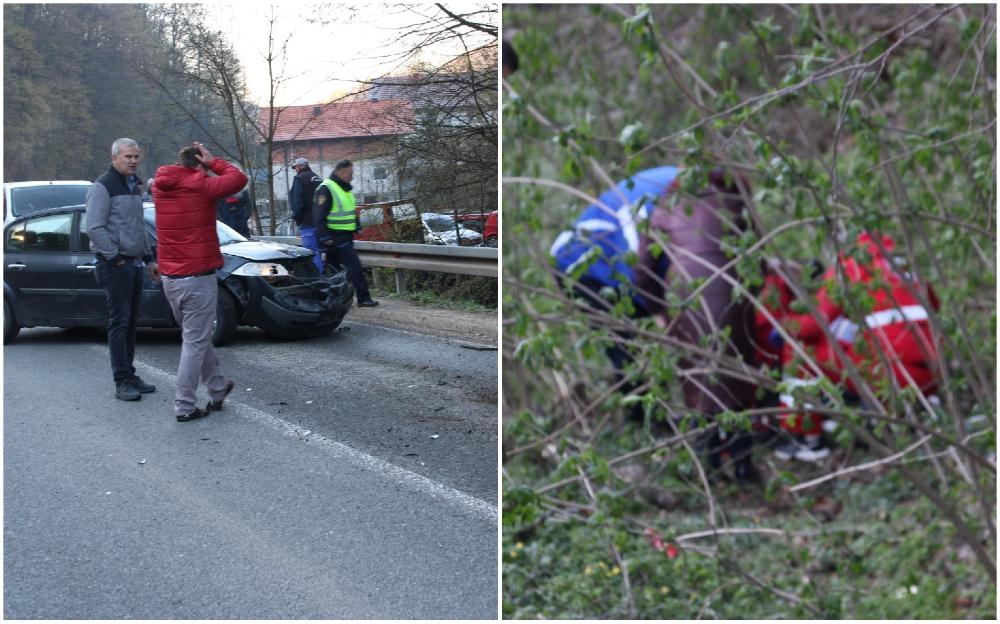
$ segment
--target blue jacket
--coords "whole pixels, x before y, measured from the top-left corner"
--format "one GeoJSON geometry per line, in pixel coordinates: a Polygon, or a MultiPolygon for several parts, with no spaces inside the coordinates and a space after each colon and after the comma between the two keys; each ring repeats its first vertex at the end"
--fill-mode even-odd
{"type": "MultiPolygon", "coordinates": [[[[558,269],[565,274],[572,273],[575,265],[587,262],[593,253],[597,258],[582,275],[603,284],[617,289],[623,286],[621,278],[628,281],[629,287],[634,281],[633,269],[624,260],[628,252],[638,253],[639,240],[636,224],[648,218],[658,200],[677,176],[679,169],[670,165],[641,171],[629,178],[618,182],[615,188],[609,189],[597,199],[615,213],[611,214],[600,204],[592,204],[585,208],[576,221],[573,229],[562,232],[553,243],[550,252],[558,269]]],[[[641,298],[636,296],[637,301],[641,304],[641,298]]]]}

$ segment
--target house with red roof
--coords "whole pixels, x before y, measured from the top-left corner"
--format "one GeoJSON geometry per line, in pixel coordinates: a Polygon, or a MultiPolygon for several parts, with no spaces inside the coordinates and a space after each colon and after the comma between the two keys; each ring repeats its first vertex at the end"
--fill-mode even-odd
{"type": "Polygon", "coordinates": [[[360,204],[399,199],[401,173],[396,158],[396,144],[399,138],[411,132],[413,124],[413,107],[410,101],[399,99],[380,100],[348,101],[310,105],[260,109],[259,124],[265,132],[272,114],[276,116],[272,156],[275,197],[280,200],[286,199],[294,174],[290,167],[295,158],[307,158],[313,171],[325,178],[330,174],[335,163],[348,158],[354,163],[354,178],[355,196],[360,204]]]}

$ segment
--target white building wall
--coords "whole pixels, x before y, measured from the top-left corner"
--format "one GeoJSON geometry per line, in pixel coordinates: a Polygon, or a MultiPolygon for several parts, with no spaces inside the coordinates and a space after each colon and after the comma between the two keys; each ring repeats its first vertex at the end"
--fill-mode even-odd
{"type": "MultiPolygon", "coordinates": [[[[399,199],[399,177],[395,165],[395,158],[390,155],[354,161],[354,178],[352,183],[357,203],[363,203],[366,196],[376,195],[376,201],[393,201],[399,199]]],[[[272,169],[275,199],[279,201],[287,201],[288,195],[295,173],[289,166],[275,165],[272,169]]],[[[325,180],[331,173],[335,162],[319,161],[310,161],[310,168],[325,180]]]]}

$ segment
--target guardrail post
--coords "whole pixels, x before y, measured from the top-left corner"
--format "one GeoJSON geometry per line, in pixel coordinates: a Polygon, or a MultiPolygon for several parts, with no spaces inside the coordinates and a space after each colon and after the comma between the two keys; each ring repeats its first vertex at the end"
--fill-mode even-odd
{"type": "Polygon", "coordinates": [[[376,267],[372,267],[372,277],[373,287],[378,290],[381,290],[382,282],[381,276],[381,272],[376,267]]]}
{"type": "Polygon", "coordinates": [[[406,275],[404,270],[396,268],[394,272],[395,273],[396,289],[397,294],[403,294],[406,290],[406,275]]]}

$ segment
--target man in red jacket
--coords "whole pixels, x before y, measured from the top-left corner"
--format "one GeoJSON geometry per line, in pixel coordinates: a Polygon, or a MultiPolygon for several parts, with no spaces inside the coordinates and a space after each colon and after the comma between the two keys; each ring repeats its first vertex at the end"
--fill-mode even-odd
{"type": "Polygon", "coordinates": [[[206,416],[210,411],[222,409],[223,401],[235,385],[222,374],[211,340],[216,312],[218,289],[215,273],[223,264],[216,228],[216,201],[238,191],[247,183],[247,177],[233,165],[215,157],[201,144],[196,142],[180,151],[178,164],[159,167],[155,176],[155,204],[158,238],[157,253],[164,291],[175,318],[182,327],[182,348],[177,376],[174,410],[177,421],[184,422],[206,416]],[[206,384],[210,400],[203,411],[195,405],[199,379],[206,384]]]}

